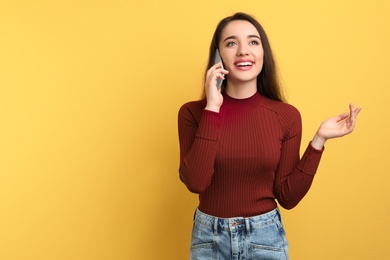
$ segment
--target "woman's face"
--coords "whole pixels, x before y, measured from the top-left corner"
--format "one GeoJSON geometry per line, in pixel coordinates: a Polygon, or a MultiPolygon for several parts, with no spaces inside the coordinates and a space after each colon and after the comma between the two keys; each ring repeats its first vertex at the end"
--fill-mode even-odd
{"type": "Polygon", "coordinates": [[[221,33],[221,39],[219,44],[220,54],[224,63],[224,67],[229,71],[228,80],[234,83],[244,83],[252,81],[256,82],[258,74],[261,72],[263,65],[263,58],[264,54],[259,33],[253,25],[247,21],[241,20],[238,20],[228,23],[221,33]]]}

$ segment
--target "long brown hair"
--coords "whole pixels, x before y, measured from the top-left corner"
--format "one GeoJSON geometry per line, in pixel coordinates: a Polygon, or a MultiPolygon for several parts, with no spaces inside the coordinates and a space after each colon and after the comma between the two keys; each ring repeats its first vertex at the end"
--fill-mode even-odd
{"type": "MultiPolygon", "coordinates": [[[[221,38],[221,34],[226,25],[232,21],[238,20],[242,20],[247,21],[253,25],[257,30],[260,35],[260,37],[264,53],[264,57],[263,66],[262,70],[257,77],[257,90],[260,94],[273,100],[284,102],[285,101],[283,93],[280,84],[277,70],[276,65],[271,48],[269,43],[268,38],[263,28],[257,20],[253,17],[245,13],[240,12],[225,18],[219,22],[214,33],[210,46],[209,52],[209,56],[207,68],[204,75],[204,85],[206,82],[206,76],[207,70],[213,66],[215,57],[215,52],[218,47],[221,38]]],[[[226,86],[226,80],[224,80],[221,87],[223,92],[225,92],[226,86]]],[[[203,91],[202,98],[205,98],[205,92],[203,91]]]]}

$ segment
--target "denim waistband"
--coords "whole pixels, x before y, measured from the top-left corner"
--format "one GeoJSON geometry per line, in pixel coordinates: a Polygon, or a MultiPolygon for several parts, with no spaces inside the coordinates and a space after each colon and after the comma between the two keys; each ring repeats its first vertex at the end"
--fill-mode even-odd
{"type": "Polygon", "coordinates": [[[201,212],[197,207],[194,218],[194,221],[211,228],[216,232],[219,230],[234,230],[232,229],[238,230],[245,229],[247,230],[261,228],[265,226],[270,225],[280,220],[280,213],[278,208],[263,214],[247,218],[242,217],[224,218],[215,217],[201,212]]]}

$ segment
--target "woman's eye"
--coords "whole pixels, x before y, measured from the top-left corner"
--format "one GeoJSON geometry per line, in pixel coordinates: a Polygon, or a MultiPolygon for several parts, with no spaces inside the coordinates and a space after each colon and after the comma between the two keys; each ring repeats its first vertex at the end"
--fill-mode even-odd
{"type": "Polygon", "coordinates": [[[228,45],[226,46],[231,47],[236,45],[236,43],[234,42],[230,42],[226,44],[228,45]]]}
{"type": "Polygon", "coordinates": [[[259,45],[259,42],[257,41],[252,41],[248,44],[253,45],[259,45]]]}

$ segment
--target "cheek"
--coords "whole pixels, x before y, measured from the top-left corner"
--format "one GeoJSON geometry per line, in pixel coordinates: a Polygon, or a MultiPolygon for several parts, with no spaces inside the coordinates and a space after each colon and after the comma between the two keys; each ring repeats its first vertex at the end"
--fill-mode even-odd
{"type": "Polygon", "coordinates": [[[259,50],[257,55],[258,59],[261,63],[263,63],[264,57],[264,52],[262,48],[261,50],[259,50]]]}
{"type": "Polygon", "coordinates": [[[224,62],[228,63],[230,61],[234,58],[235,54],[233,51],[225,49],[220,49],[220,54],[223,61],[224,62]]]}
{"type": "Polygon", "coordinates": [[[264,62],[264,53],[263,51],[259,51],[259,52],[256,56],[256,62],[262,66],[264,62]]]}
{"type": "Polygon", "coordinates": [[[261,64],[262,67],[264,63],[264,56],[260,56],[262,57],[259,57],[259,62],[258,60],[259,64],[261,64]]]}
{"type": "Polygon", "coordinates": [[[230,57],[232,57],[232,55],[227,54],[227,55],[225,54],[224,56],[220,55],[222,56],[223,64],[225,69],[229,70],[234,62],[234,59],[230,57]]]}

